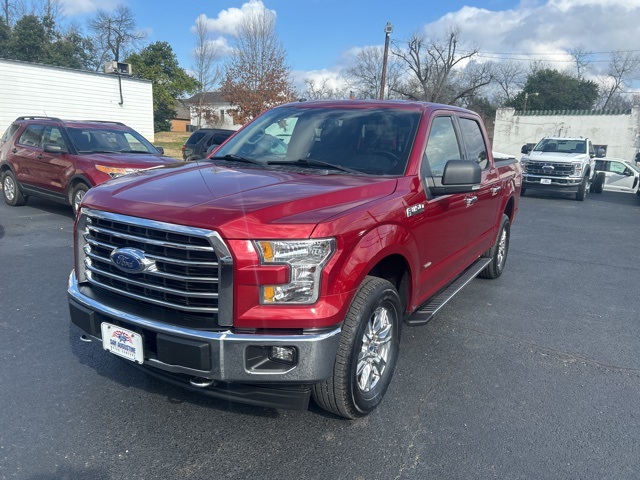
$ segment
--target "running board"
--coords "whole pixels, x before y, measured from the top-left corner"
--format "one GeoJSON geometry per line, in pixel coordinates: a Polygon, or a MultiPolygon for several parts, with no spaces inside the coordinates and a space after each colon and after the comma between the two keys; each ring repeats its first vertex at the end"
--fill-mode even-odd
{"type": "Polygon", "coordinates": [[[413,313],[410,317],[405,320],[405,324],[409,326],[420,326],[428,323],[439,310],[452,298],[479,274],[492,260],[492,258],[481,257],[473,264],[461,275],[433,298],[421,308],[413,313]]]}

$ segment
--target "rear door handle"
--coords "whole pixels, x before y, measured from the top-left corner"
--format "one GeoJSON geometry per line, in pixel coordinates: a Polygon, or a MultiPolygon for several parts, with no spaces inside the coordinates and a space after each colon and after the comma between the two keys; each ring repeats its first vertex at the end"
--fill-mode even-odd
{"type": "Polygon", "coordinates": [[[465,199],[467,207],[471,206],[472,205],[477,202],[478,198],[477,196],[471,196],[473,197],[468,197],[465,199]]]}
{"type": "Polygon", "coordinates": [[[502,187],[500,186],[496,187],[493,187],[492,190],[492,195],[496,195],[501,191],[502,187]]]}

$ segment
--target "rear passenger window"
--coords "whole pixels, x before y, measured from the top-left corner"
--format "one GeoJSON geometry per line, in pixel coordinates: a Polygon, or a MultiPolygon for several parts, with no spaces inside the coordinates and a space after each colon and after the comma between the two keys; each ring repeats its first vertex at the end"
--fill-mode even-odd
{"type": "Polygon", "coordinates": [[[465,145],[467,156],[467,160],[472,160],[479,164],[482,169],[486,168],[488,165],[488,154],[480,126],[475,120],[466,118],[459,118],[459,122],[465,145]]]}
{"type": "Polygon", "coordinates": [[[41,139],[44,127],[43,125],[28,125],[20,137],[18,143],[22,145],[36,147],[40,147],[41,143],[41,139]]]}
{"type": "Polygon", "coordinates": [[[194,132],[189,138],[186,143],[190,145],[193,145],[198,143],[207,134],[204,132],[194,132]]]}
{"type": "Polygon", "coordinates": [[[11,124],[0,139],[0,141],[4,143],[5,142],[9,140],[17,130],[18,130],[19,126],[18,124],[11,124]]]}
{"type": "Polygon", "coordinates": [[[442,177],[444,168],[448,160],[459,160],[462,158],[460,153],[459,146],[453,123],[452,118],[447,116],[443,116],[434,118],[432,123],[425,153],[427,162],[430,168],[432,176],[442,177]]]}

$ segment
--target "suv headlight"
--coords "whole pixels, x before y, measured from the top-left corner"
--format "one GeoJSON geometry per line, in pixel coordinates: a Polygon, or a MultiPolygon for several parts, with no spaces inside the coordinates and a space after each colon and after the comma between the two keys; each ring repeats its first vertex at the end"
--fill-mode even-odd
{"type": "Polygon", "coordinates": [[[127,168],[111,167],[97,164],[95,167],[98,170],[109,175],[113,178],[116,178],[125,175],[138,172],[144,169],[136,168],[127,168]]]}
{"type": "Polygon", "coordinates": [[[255,242],[260,258],[261,265],[285,264],[289,266],[290,272],[289,283],[280,285],[262,285],[261,290],[261,304],[311,304],[318,300],[321,274],[323,268],[335,250],[335,239],[315,239],[313,240],[273,241],[263,240],[255,242]]]}

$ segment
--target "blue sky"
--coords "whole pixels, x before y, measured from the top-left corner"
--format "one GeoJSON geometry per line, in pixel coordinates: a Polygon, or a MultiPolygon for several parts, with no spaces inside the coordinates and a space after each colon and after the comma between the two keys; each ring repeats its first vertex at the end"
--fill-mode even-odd
{"type": "Polygon", "coordinates": [[[640,0],[476,0],[472,1],[378,0],[253,0],[238,1],[218,0],[193,0],[177,2],[170,0],[59,0],[68,17],[82,24],[95,15],[97,9],[110,10],[121,2],[131,8],[139,28],[148,33],[147,42],[167,41],[173,48],[183,68],[189,69],[193,61],[191,54],[195,40],[192,30],[198,15],[205,14],[212,25],[211,38],[223,45],[229,42],[234,23],[250,8],[264,8],[275,12],[278,34],[288,54],[288,60],[298,84],[306,77],[336,76],[360,48],[384,44],[384,28],[387,22],[394,24],[393,39],[400,42],[419,30],[431,35],[446,31],[453,23],[460,28],[462,41],[478,47],[486,57],[496,60],[509,58],[524,62],[533,59],[542,60],[557,68],[571,68],[571,62],[566,50],[581,46],[592,52],[591,74],[596,75],[606,64],[610,52],[616,50],[640,50],[640,0]]]}

